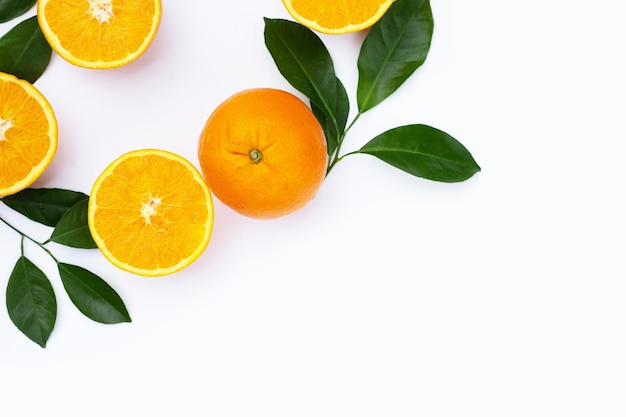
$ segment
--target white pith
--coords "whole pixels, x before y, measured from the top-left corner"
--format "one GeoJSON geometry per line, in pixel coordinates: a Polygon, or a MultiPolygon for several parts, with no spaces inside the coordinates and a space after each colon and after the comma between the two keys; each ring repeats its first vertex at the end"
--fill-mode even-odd
{"type": "Polygon", "coordinates": [[[6,133],[13,125],[12,121],[11,120],[7,120],[0,118],[0,141],[2,141],[6,140],[6,133]]]}
{"type": "Polygon", "coordinates": [[[157,214],[156,209],[161,202],[161,198],[151,197],[148,203],[143,203],[140,211],[145,220],[146,224],[151,224],[151,217],[157,214]]]}
{"type": "Polygon", "coordinates": [[[106,23],[114,16],[113,11],[112,0],[88,0],[89,4],[89,8],[88,13],[100,23],[106,23]]]}

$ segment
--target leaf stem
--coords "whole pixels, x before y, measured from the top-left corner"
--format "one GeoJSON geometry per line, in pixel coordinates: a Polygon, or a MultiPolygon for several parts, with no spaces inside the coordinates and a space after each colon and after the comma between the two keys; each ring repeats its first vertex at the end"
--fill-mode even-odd
{"type": "Polygon", "coordinates": [[[17,233],[21,236],[21,248],[22,256],[24,253],[24,240],[27,239],[34,243],[49,255],[55,262],[55,263],[59,264],[58,260],[52,253],[49,249],[44,246],[44,244],[36,240],[25,233],[18,229],[14,226],[1,217],[0,218],[0,222],[4,223],[4,224],[17,233]]]}
{"type": "Polygon", "coordinates": [[[343,133],[338,139],[337,143],[337,147],[329,163],[327,170],[326,175],[328,175],[334,166],[345,157],[356,152],[351,152],[344,155],[340,155],[341,147],[345,138],[347,134],[359,119],[363,113],[359,112],[354,118],[348,126],[343,133]]]}
{"type": "Polygon", "coordinates": [[[345,137],[350,130],[355,124],[358,121],[362,114],[361,112],[358,112],[354,119],[352,121],[348,126],[344,132],[343,137],[345,137]]]}

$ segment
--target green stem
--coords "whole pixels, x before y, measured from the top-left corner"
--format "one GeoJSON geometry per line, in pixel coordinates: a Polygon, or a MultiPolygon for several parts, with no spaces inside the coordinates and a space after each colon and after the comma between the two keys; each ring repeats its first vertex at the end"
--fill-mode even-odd
{"type": "Polygon", "coordinates": [[[346,157],[350,155],[356,154],[359,152],[357,151],[352,151],[334,159],[333,163],[329,166],[327,173],[328,176],[328,173],[335,165],[346,157]]]}
{"type": "Polygon", "coordinates": [[[346,156],[356,152],[352,152],[344,155],[340,155],[341,147],[345,138],[347,134],[359,119],[362,113],[360,111],[351,122],[340,137],[337,142],[337,147],[329,163],[327,170],[326,175],[328,175],[334,166],[346,156]]]}
{"type": "Polygon", "coordinates": [[[363,113],[359,112],[352,121],[346,129],[343,136],[345,137],[346,135],[360,118],[362,114],[363,113]]]}
{"type": "Polygon", "coordinates": [[[1,217],[0,216],[0,221],[17,233],[21,236],[21,251],[24,256],[24,240],[27,239],[35,244],[48,254],[55,262],[55,263],[60,264],[56,257],[52,253],[52,252],[45,247],[44,244],[34,239],[25,233],[21,231],[1,217]]]}

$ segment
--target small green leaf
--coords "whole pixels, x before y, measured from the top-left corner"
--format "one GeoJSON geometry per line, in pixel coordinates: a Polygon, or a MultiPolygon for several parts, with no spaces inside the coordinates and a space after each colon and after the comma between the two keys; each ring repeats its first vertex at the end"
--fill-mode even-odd
{"type": "Polygon", "coordinates": [[[426,125],[408,125],[389,130],[374,138],[355,153],[369,154],[375,156],[393,166],[413,175],[431,180],[443,182],[462,182],[481,170],[468,150],[459,142],[447,133],[426,125]]]}
{"type": "Polygon", "coordinates": [[[56,322],[57,306],[53,288],[45,274],[35,265],[22,255],[18,260],[9,279],[6,292],[6,304],[10,318],[17,328],[30,339],[44,348],[56,322]]]}
{"type": "Polygon", "coordinates": [[[92,320],[102,323],[108,324],[112,324],[124,322],[132,322],[129,314],[122,300],[115,290],[99,277],[91,272],[81,267],[63,263],[59,263],[58,268],[63,285],[71,300],[78,309],[86,316],[92,320]]]}
{"type": "Polygon", "coordinates": [[[1,201],[11,208],[32,220],[48,226],[54,227],[66,212],[77,203],[84,200],[88,200],[88,195],[80,192],[62,189],[52,188],[43,188],[39,189],[27,188],[15,194],[2,198],[1,201]]]}
{"type": "Polygon", "coordinates": [[[6,22],[25,13],[34,6],[37,0],[0,0],[0,23],[6,22]]]}
{"type": "Polygon", "coordinates": [[[359,112],[363,113],[377,105],[398,89],[425,61],[430,47],[434,26],[434,22],[430,5],[428,0],[396,0],[378,22],[372,26],[362,45],[358,60],[359,79],[357,89],[357,100],[359,112]]]}
{"type": "Polygon", "coordinates": [[[14,75],[19,78],[34,83],[43,73],[47,67],[50,61],[52,52],[51,48],[41,32],[36,15],[20,23],[3,36],[0,40],[0,71],[14,75]]]}
{"type": "Polygon", "coordinates": [[[265,18],[265,43],[279,71],[288,82],[310,100],[317,113],[321,112],[327,116],[327,120],[321,120],[326,132],[331,132],[329,147],[334,149],[332,142],[342,135],[346,125],[349,111],[349,103],[345,88],[335,73],[333,61],[327,49],[321,39],[311,30],[298,23],[281,19],[271,19],[265,18]]]}
{"type": "Polygon", "coordinates": [[[57,224],[50,237],[49,241],[76,248],[92,249],[97,247],[89,230],[88,221],[88,200],[81,200],[65,212],[57,224]]]}

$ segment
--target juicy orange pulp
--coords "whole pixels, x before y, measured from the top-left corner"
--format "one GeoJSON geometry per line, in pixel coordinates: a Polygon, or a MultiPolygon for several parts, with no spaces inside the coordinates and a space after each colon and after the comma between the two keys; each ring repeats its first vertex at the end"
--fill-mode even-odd
{"type": "Polygon", "coordinates": [[[166,151],[151,149],[145,149],[126,153],[118,158],[105,169],[93,185],[89,202],[88,215],[89,227],[95,242],[106,258],[121,269],[144,276],[159,276],[173,273],[187,267],[200,256],[209,243],[213,224],[213,206],[210,192],[200,173],[186,160],[180,156],[166,151]]]}
{"type": "Polygon", "coordinates": [[[112,68],[124,65],[138,58],[151,44],[157,32],[162,14],[161,0],[39,0],[37,9],[40,26],[44,35],[54,50],[62,57],[71,63],[85,68],[112,68]]]}
{"type": "Polygon", "coordinates": [[[0,197],[15,193],[31,185],[44,171],[48,167],[57,150],[58,130],[57,122],[53,111],[48,101],[33,85],[10,74],[0,73],[0,197]]]}
{"type": "Polygon", "coordinates": [[[394,0],[282,0],[289,13],[300,23],[316,31],[329,34],[340,34],[358,31],[369,27],[379,20],[391,5],[394,0]]]}

